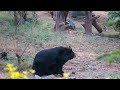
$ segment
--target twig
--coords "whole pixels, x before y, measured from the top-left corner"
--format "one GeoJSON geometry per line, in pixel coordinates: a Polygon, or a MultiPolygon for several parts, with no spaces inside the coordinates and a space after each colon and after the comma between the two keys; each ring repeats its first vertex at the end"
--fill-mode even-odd
{"type": "Polygon", "coordinates": [[[21,55],[19,56],[22,57],[25,52],[25,51],[27,48],[29,44],[30,43],[28,43],[25,48],[21,55]]]}
{"type": "MultiPolygon", "coordinates": [[[[29,44],[28,42],[25,48],[21,54],[20,56],[17,52],[19,51],[17,51],[18,49],[17,50],[18,44],[18,39],[17,41],[18,37],[15,36],[16,34],[17,36],[17,31],[20,24],[20,18],[19,21],[15,28],[15,35],[14,34],[15,43],[14,45],[15,49],[15,53],[18,61],[18,65],[20,65],[21,61],[20,63],[22,57],[24,54],[29,44]]],[[[36,25],[36,20],[35,22],[31,27],[31,29],[30,27],[31,31],[30,36],[32,34],[32,30],[35,25],[36,25]]]]}

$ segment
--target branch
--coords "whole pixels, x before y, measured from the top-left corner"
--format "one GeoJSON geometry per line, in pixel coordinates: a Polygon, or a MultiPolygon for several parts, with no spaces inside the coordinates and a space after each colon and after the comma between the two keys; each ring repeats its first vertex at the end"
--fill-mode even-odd
{"type": "Polygon", "coordinates": [[[99,18],[100,16],[101,15],[96,16],[94,15],[91,20],[93,21],[99,18]]]}
{"type": "Polygon", "coordinates": [[[19,56],[22,57],[25,52],[25,51],[27,48],[29,44],[30,43],[28,43],[25,48],[21,55],[19,56]]]}

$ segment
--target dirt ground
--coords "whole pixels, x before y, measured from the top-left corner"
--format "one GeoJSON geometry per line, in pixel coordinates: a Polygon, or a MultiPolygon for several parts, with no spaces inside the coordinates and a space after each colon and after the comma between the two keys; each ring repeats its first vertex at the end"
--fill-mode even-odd
{"type": "MultiPolygon", "coordinates": [[[[101,53],[99,52],[103,53],[108,52],[115,49],[120,49],[120,40],[115,38],[102,37],[98,36],[90,37],[81,36],[82,38],[80,42],[76,42],[73,47],[73,44],[72,47],[75,53],[76,53],[76,57],[72,60],[68,61],[64,66],[63,70],[66,72],[73,73],[74,77],[77,79],[104,79],[106,78],[108,74],[119,74],[120,76],[120,64],[112,63],[114,64],[109,65],[107,62],[103,61],[99,61],[95,58],[101,53]],[[92,38],[90,40],[89,42],[88,38],[92,38]],[[96,40],[96,42],[91,41],[93,40],[96,40]],[[100,43],[97,43],[101,41],[102,40],[104,40],[100,43]]],[[[99,23],[104,22],[107,20],[107,12],[101,11],[97,11],[93,13],[97,14],[95,15],[100,15],[100,18],[98,20],[99,23]]],[[[52,20],[49,14],[48,13],[47,15],[45,11],[40,11],[42,12],[38,12],[38,16],[40,16],[40,19],[45,20],[43,21],[51,20],[52,23],[52,20]]],[[[69,35],[67,35],[73,39],[74,39],[75,36],[79,35],[77,31],[71,31],[69,35]]],[[[1,76],[5,76],[4,75],[1,71],[1,76]]],[[[78,21],[75,22],[78,23],[78,21]]],[[[33,76],[32,77],[33,79],[33,76]]]]}
{"type": "MultiPolygon", "coordinates": [[[[96,45],[96,47],[92,46],[90,41],[87,45],[87,43],[81,42],[79,46],[79,48],[82,50],[76,50],[76,58],[75,58],[72,60],[68,62],[64,65],[64,71],[66,72],[75,73],[75,77],[78,79],[103,79],[107,77],[107,75],[112,73],[115,74],[120,74],[120,64],[115,64],[115,63],[111,65],[110,66],[107,62],[101,61],[96,60],[96,58],[98,54],[95,53],[96,50],[99,46],[96,45]],[[93,49],[94,48],[96,49],[93,49]]],[[[106,21],[107,19],[107,13],[109,12],[101,11],[94,11],[95,15],[100,15],[100,17],[97,21],[98,23],[102,23],[106,21]]],[[[39,14],[42,18],[43,19],[44,19],[45,21],[47,13],[46,15],[45,13],[47,12],[42,12],[44,13],[39,14]],[[45,15],[40,15],[43,14],[45,15]],[[43,16],[45,17],[42,17],[43,16]]],[[[115,48],[119,48],[119,44],[117,43],[115,39],[114,40],[114,44],[113,44],[115,48]]],[[[70,37],[74,37],[75,34],[73,33],[71,33],[70,37]]],[[[103,38],[105,39],[110,40],[107,38],[103,38]]],[[[78,49],[78,47],[75,48],[78,49]]],[[[100,38],[99,36],[98,38],[100,38]]]]}

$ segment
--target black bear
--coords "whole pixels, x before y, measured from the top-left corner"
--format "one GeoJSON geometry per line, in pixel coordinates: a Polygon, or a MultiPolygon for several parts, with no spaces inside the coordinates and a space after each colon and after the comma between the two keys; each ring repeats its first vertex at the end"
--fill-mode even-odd
{"type": "Polygon", "coordinates": [[[48,75],[52,75],[50,74],[56,75],[58,74],[62,75],[63,73],[62,69],[64,64],[69,60],[73,59],[75,56],[75,54],[72,50],[70,46],[68,47],[57,47],[49,49],[43,50],[37,53],[34,59],[32,69],[36,70],[35,71],[35,74],[41,76],[48,75]]]}

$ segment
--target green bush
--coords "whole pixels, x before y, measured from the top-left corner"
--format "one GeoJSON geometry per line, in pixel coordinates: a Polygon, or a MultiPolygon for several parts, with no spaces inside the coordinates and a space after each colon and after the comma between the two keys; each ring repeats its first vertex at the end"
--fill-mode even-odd
{"type": "Polygon", "coordinates": [[[112,25],[115,30],[119,32],[119,36],[120,34],[120,11],[110,11],[109,14],[109,20],[113,20],[112,25]]]}
{"type": "Polygon", "coordinates": [[[105,26],[112,27],[114,24],[114,20],[113,19],[109,19],[108,21],[104,23],[105,26]]]}
{"type": "Polygon", "coordinates": [[[114,51],[113,51],[109,53],[104,54],[97,57],[98,60],[106,60],[110,63],[116,62],[120,62],[120,50],[116,50],[114,51]]]}

